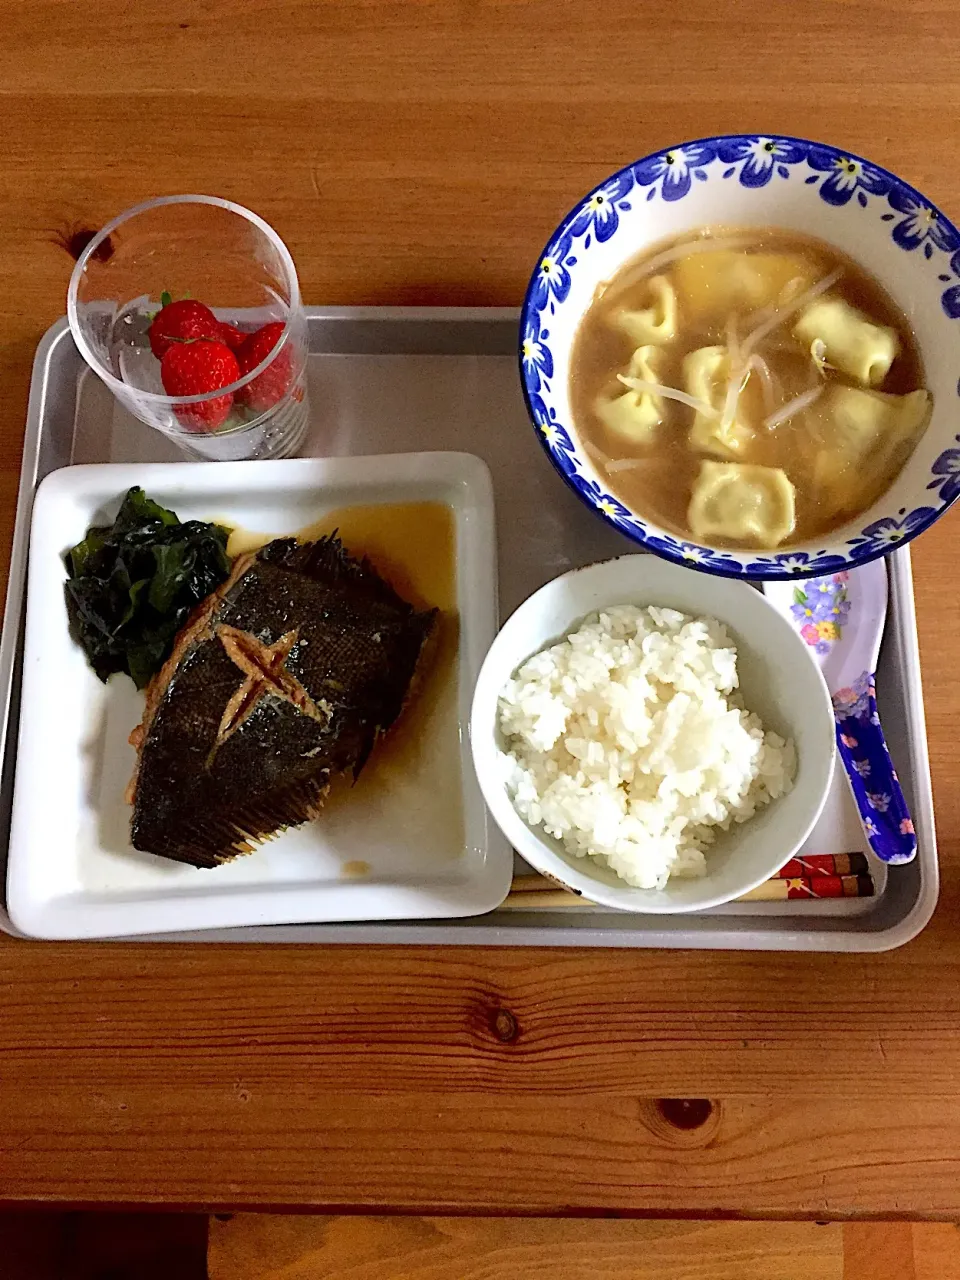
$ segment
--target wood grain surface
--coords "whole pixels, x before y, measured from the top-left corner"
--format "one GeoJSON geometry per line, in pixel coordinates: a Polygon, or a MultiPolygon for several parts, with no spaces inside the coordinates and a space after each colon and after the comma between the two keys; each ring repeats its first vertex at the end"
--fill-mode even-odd
{"type": "MultiPolygon", "coordinates": [[[[447,1218],[331,1218],[244,1214],[225,1222],[211,1221],[208,1255],[209,1280],[420,1280],[891,1280],[935,1280],[900,1271],[844,1275],[843,1228],[838,1224],[669,1222],[447,1218]]],[[[893,1228],[905,1233],[909,1257],[911,1226],[893,1228]]],[[[957,1233],[954,1227],[924,1227],[957,1233]]],[[[865,1224],[871,1233],[884,1230],[872,1224],[865,1224]]]]}
{"type": "Polygon", "coordinates": [[[840,1224],[526,1219],[335,1217],[242,1214],[225,1221],[211,1221],[208,1256],[209,1280],[380,1280],[388,1275],[391,1280],[960,1280],[960,1232],[954,1224],[862,1223],[840,1224]]]}
{"type": "MultiPolygon", "coordinates": [[[[0,939],[0,1199],[469,1212],[960,1217],[960,698],[956,568],[960,517],[954,512],[916,543],[914,563],[943,878],[942,904],[926,933],[901,951],[876,957],[623,952],[29,944],[0,939]]],[[[32,352],[42,331],[62,312],[71,259],[59,241],[152,194],[197,190],[230,196],[261,211],[290,244],[309,303],[517,303],[541,243],[576,197],[615,167],[657,146],[713,131],[758,129],[819,137],[864,153],[901,174],[956,216],[960,213],[960,30],[952,0],[632,3],[353,3],[101,0],[0,1],[0,555],[7,556],[32,352]]]]}

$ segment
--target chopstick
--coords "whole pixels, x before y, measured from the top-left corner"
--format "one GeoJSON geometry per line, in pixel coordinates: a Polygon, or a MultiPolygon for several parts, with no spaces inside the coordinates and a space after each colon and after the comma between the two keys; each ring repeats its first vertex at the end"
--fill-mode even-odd
{"type": "MultiPolygon", "coordinates": [[[[855,852],[833,855],[810,855],[793,859],[775,876],[736,900],[747,902],[780,901],[819,898],[862,898],[874,896],[874,887],[864,853],[855,852]]],[[[509,895],[501,905],[499,910],[525,910],[535,908],[558,908],[565,909],[596,906],[589,899],[537,873],[514,876],[509,895]]]]}
{"type": "Polygon", "coordinates": [[[869,873],[855,875],[774,878],[765,882],[736,901],[774,901],[816,898],[862,898],[874,896],[874,885],[869,873]]]}
{"type": "Polygon", "coordinates": [[[537,891],[529,889],[516,891],[511,887],[511,892],[496,910],[526,910],[539,907],[564,908],[592,907],[597,905],[570,890],[558,889],[546,889],[537,891]]]}
{"type": "Polygon", "coordinates": [[[806,855],[793,858],[777,873],[775,879],[790,879],[798,876],[849,875],[863,874],[868,872],[868,864],[866,855],[860,852],[837,854],[806,855]]]}

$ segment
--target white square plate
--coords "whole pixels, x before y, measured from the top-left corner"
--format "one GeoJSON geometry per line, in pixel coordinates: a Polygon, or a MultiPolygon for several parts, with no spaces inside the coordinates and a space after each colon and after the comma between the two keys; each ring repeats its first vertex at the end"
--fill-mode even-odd
{"type": "Polygon", "coordinates": [[[7,883],[10,915],[23,933],[42,938],[94,938],[260,924],[453,917],[482,913],[496,907],[509,891],[513,854],[487,815],[473,771],[467,731],[471,698],[479,666],[497,628],[497,583],[492,485],[486,464],[469,454],[425,453],[387,456],[264,462],[77,466],[54,472],[38,487],[32,524],[20,726],[7,883]],[[125,675],[101,684],[68,634],[63,555],[92,525],[111,519],[124,492],[136,484],[183,519],[211,519],[272,535],[290,535],[341,508],[392,503],[443,503],[454,512],[459,663],[447,697],[431,706],[403,758],[403,766],[376,770],[376,753],[352,793],[338,796],[319,820],[287,832],[220,868],[202,870],[133,850],[129,838],[129,808],[123,797],[136,757],[126,738],[140,718],[144,698],[125,675]]]}

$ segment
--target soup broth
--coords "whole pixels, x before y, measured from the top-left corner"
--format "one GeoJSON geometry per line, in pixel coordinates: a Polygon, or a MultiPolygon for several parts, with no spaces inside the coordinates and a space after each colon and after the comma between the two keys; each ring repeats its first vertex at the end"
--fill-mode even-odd
{"type": "Polygon", "coordinates": [[[570,391],[574,421],[583,445],[612,493],[640,514],[677,534],[724,546],[768,548],[813,540],[858,516],[889,487],[925,430],[932,407],[914,334],[906,316],[864,268],[822,241],[780,229],[737,228],[700,231],[656,248],[627,264],[599,289],[576,334],[571,362],[570,391]]]}

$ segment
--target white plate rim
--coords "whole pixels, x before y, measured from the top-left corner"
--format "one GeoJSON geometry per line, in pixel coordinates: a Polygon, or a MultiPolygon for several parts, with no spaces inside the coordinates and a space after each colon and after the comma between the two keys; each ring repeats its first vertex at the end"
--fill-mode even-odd
{"type": "MultiPolygon", "coordinates": [[[[496,542],[492,480],[485,462],[470,453],[438,452],[336,458],[224,463],[94,464],[60,468],[44,478],[36,493],[29,551],[23,681],[7,877],[8,910],[17,928],[34,939],[104,938],[250,925],[445,918],[481,914],[497,907],[509,891],[514,855],[486,811],[473,768],[468,738],[470,704],[476,676],[498,626],[496,542]],[[407,885],[376,886],[390,900],[373,912],[365,900],[363,880],[265,892],[261,886],[230,886],[230,893],[166,897],[162,900],[84,901],[59,896],[39,883],[40,838],[32,828],[43,756],[36,743],[42,728],[24,710],[35,704],[52,645],[46,624],[55,593],[66,625],[60,565],[63,538],[56,534],[55,508],[64,499],[88,498],[91,517],[105,492],[117,497],[133,484],[158,492],[174,508],[178,497],[211,499],[211,518],[228,513],[217,509],[217,496],[246,487],[250,491],[389,485],[414,489],[429,481],[447,486],[456,521],[460,631],[459,715],[462,744],[465,832],[478,872],[442,894],[407,885]]],[[[335,496],[317,503],[317,514],[340,505],[335,496]]]]}

